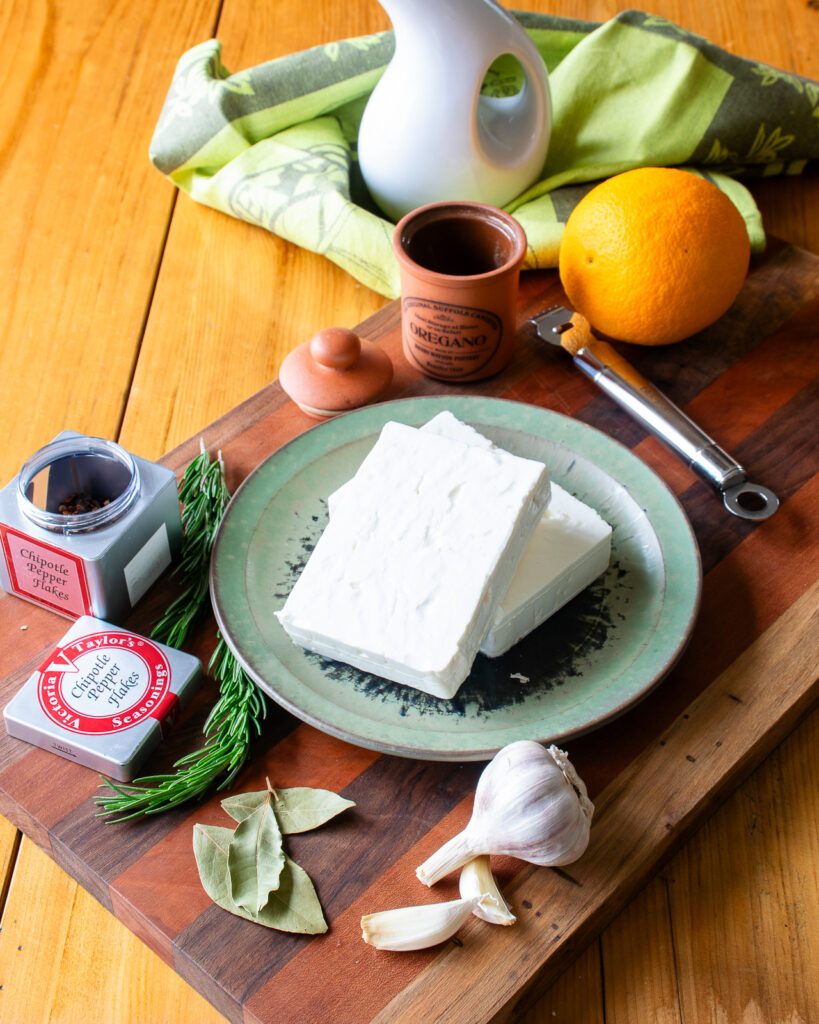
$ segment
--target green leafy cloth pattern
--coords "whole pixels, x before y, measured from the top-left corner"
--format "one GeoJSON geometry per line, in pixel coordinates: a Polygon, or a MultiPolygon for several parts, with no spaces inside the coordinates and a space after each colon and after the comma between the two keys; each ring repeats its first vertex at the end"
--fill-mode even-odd
{"type": "MultiPolygon", "coordinates": [[[[819,83],[737,57],[659,17],[628,10],[602,25],[522,12],[517,15],[549,69],[553,106],[553,127],[549,154],[539,182],[507,206],[525,228],[528,241],[526,268],[555,267],[563,226],[573,207],[597,180],[639,166],[683,166],[713,181],[733,200],[745,219],[754,251],[765,246],[760,213],[739,176],[797,174],[819,157],[819,83]]],[[[213,39],[191,49],[180,59],[151,144],[150,156],[157,168],[197,201],[254,224],[332,260],[368,286],[391,298],[399,293],[398,271],[390,243],[392,226],[374,205],[361,179],[356,156],[357,131],[366,102],[393,53],[393,34],[388,32],[329,43],[230,75],[222,65],[220,43],[213,39]]],[[[487,75],[483,91],[498,96],[517,88],[501,63],[487,75]]]]}

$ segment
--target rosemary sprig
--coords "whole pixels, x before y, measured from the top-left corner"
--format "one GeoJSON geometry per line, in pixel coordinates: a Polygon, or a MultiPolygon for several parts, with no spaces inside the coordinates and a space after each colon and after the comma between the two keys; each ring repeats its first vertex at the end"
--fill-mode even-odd
{"type": "Polygon", "coordinates": [[[200,453],[188,466],[179,484],[179,496],[182,507],[183,546],[181,561],[175,573],[183,579],[183,588],[153,628],[151,636],[163,643],[180,649],[187,638],[190,629],[207,602],[210,555],[217,530],[230,496],[224,477],[224,465],[219,451],[216,459],[211,459],[201,440],[200,453]]]}
{"type": "MultiPolygon", "coordinates": [[[[266,711],[264,697],[238,663],[222,637],[217,633],[218,643],[209,663],[220,694],[202,729],[206,740],[203,746],[178,760],[172,773],[142,777],[128,784],[102,779],[110,791],[94,799],[101,809],[98,813],[115,823],[168,810],[202,795],[219,780],[219,790],[229,786],[247,759],[251,743],[261,730],[261,721],[266,711]]],[[[177,570],[183,581],[183,588],[154,627],[151,636],[171,646],[179,647],[184,643],[193,624],[207,603],[209,562],[214,538],[230,496],[225,481],[221,452],[213,461],[202,444],[202,450],[186,469],[179,487],[184,535],[181,561],[177,570]]]]}
{"type": "Polygon", "coordinates": [[[142,777],[129,784],[103,780],[111,792],[94,798],[102,810],[98,813],[116,822],[165,811],[202,795],[223,775],[218,790],[229,786],[245,762],[253,739],[260,733],[260,723],[265,714],[264,698],[238,664],[221,636],[209,665],[220,688],[220,696],[210,713],[202,731],[207,739],[203,746],[178,760],[173,773],[142,777]]]}

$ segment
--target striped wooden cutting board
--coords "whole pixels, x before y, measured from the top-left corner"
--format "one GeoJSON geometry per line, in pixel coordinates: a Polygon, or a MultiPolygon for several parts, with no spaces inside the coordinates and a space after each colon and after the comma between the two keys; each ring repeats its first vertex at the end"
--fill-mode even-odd
{"type": "MultiPolygon", "coordinates": [[[[466,823],[479,766],[423,763],[380,755],[333,740],[271,705],[264,736],[236,789],[261,789],[266,774],[279,786],[322,786],[340,791],[357,803],[356,810],[314,833],[290,838],[291,853],[313,876],[332,929],[313,940],[260,929],[211,905],[198,880],[190,842],[193,822],[228,825],[217,799],[142,822],[108,827],[94,817],[95,773],[0,734],[0,809],[233,1021],[361,1024],[367,1021],[473,1023],[504,1019],[536,995],[614,916],[659,864],[789,730],[816,699],[818,556],[810,527],[816,522],[819,340],[819,258],[775,242],[754,267],[738,303],[720,323],[686,344],[653,350],[628,349],[629,358],[779,496],[784,506],[771,520],[756,526],[727,516],[717,498],[578,373],[566,356],[537,343],[526,327],[513,365],[499,378],[474,386],[449,389],[415,374],[400,357],[398,304],[388,306],[362,326],[362,334],[382,342],[397,364],[391,397],[444,393],[492,395],[532,403],[577,417],[633,447],[675,490],[692,521],[701,548],[705,578],[701,615],[688,650],[665,682],[631,713],[568,748],[597,805],[591,845],[583,859],[564,873],[499,861],[499,876],[520,918],[516,928],[497,929],[472,920],[457,943],[429,952],[400,955],[375,951],[361,943],[358,922],[363,912],[454,896],[453,882],[430,893],[418,886],[413,869],[443,840],[466,823]]],[[[207,446],[223,448],[232,489],[269,453],[312,425],[272,384],[203,432],[207,446]]],[[[65,621],[22,602],[0,597],[0,700],[4,705],[65,629],[65,621]]],[[[208,683],[154,765],[159,770],[195,745],[215,688],[208,683]]],[[[520,319],[563,299],[554,274],[526,274],[521,289],[520,319]]],[[[145,633],[172,591],[168,580],[145,600],[129,625],[145,633]]],[[[214,624],[203,621],[190,647],[205,660],[213,647],[214,624]]],[[[180,471],[199,448],[195,437],[164,459],[180,471]]]]}

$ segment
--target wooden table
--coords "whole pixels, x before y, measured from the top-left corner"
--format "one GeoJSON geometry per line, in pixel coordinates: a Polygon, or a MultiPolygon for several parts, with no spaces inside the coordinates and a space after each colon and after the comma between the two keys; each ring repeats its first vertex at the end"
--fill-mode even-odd
{"type": "MultiPolygon", "coordinates": [[[[4,210],[0,315],[0,482],[12,477],[24,457],[65,426],[116,439],[141,456],[156,457],[274,378],[283,354],[322,325],[357,323],[384,302],[330,264],[267,234],[179,198],[147,163],[147,145],[177,58],[188,46],[218,33],[231,70],[335,38],[382,29],[388,23],[374,0],[250,3],[245,0],[141,0],[113,5],[101,0],[13,0],[0,8],[0,58],[5,102],[0,113],[0,196],[4,210]]],[[[819,928],[816,924],[819,768],[819,717],[813,715],[779,748],[541,1000],[525,1021],[534,1022],[809,1022],[819,1019],[819,928]]],[[[10,824],[0,819],[0,1020],[27,1022],[221,1021],[220,1015],[10,824]]],[[[759,0],[750,16],[740,0],[689,3],[655,0],[652,9],[742,55],[818,77],[819,11],[803,0],[759,0]]],[[[811,177],[763,181],[753,187],[770,231],[819,253],[819,178],[811,177]]],[[[529,7],[569,16],[602,19],[629,5],[611,0],[530,0],[529,7]]]]}

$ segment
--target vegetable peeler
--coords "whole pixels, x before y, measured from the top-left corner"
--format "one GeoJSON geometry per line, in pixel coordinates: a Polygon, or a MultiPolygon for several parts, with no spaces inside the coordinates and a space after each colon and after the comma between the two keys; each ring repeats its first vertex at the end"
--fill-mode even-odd
{"type": "Polygon", "coordinates": [[[768,487],[748,481],[744,468],[664,395],[627,362],[610,344],[593,336],[589,323],[581,315],[563,306],[555,306],[537,315],[530,320],[540,338],[569,352],[578,368],[619,405],[673,451],[720,494],[728,511],[739,518],[755,521],[766,520],[779,508],[779,499],[768,487]]]}

